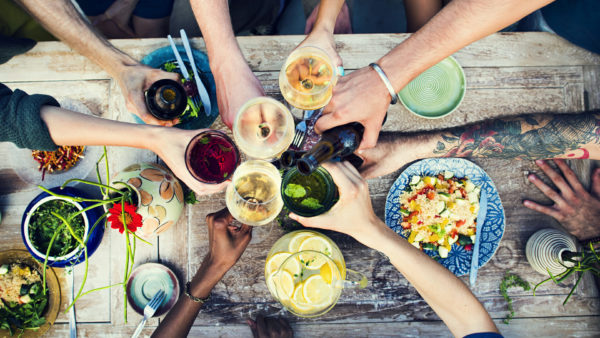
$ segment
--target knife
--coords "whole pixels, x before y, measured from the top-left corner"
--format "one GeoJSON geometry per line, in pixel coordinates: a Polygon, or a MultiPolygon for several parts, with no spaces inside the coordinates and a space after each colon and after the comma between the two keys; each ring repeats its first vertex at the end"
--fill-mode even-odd
{"type": "Polygon", "coordinates": [[[196,84],[200,97],[200,99],[205,108],[204,110],[206,115],[210,117],[211,111],[211,105],[209,97],[205,87],[199,78],[193,55],[191,49],[190,44],[184,29],[180,29],[180,33],[185,50],[191,65],[195,80],[196,84]]]}
{"type": "MultiPolygon", "coordinates": [[[[69,285],[70,291],[68,294],[69,296],[69,303],[73,302],[75,290],[74,289],[74,271],[73,266],[64,268],[67,275],[67,280],[69,285]]],[[[77,338],[76,322],[75,311],[75,306],[73,305],[70,309],[68,315],[69,320],[69,324],[70,338],[77,338]]]]}
{"type": "Polygon", "coordinates": [[[470,276],[469,278],[471,287],[474,287],[477,277],[477,273],[479,266],[479,253],[481,233],[483,225],[486,215],[487,211],[487,207],[488,201],[486,192],[482,188],[479,204],[479,211],[477,216],[476,235],[471,263],[470,276]]]}

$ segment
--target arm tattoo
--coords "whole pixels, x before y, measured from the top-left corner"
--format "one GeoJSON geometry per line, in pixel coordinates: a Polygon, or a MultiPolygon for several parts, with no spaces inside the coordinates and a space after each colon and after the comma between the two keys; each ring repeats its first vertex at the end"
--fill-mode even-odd
{"type": "Polygon", "coordinates": [[[540,159],[551,158],[563,155],[570,157],[576,156],[572,152],[578,150],[578,158],[588,158],[590,152],[582,146],[592,143],[600,144],[600,112],[592,112],[573,115],[534,115],[510,119],[496,120],[468,126],[450,129],[442,132],[442,139],[438,142],[434,153],[446,157],[464,157],[468,156],[491,157],[509,159],[540,159]]]}

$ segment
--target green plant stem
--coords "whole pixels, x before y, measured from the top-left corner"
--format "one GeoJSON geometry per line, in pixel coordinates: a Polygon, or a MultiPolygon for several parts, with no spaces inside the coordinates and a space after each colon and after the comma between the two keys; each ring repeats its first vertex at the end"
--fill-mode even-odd
{"type": "Polygon", "coordinates": [[[54,242],[59,232],[63,228],[64,224],[63,224],[56,229],[49,243],[49,245],[46,251],[46,253],[43,266],[43,290],[44,296],[46,293],[46,274],[48,258],[50,256],[50,252],[54,242]]]}
{"type": "Polygon", "coordinates": [[[81,295],[82,297],[93,292],[100,291],[102,290],[111,288],[116,286],[120,286],[123,284],[121,283],[118,283],[114,284],[89,290],[85,292],[81,295]]]}
{"type": "Polygon", "coordinates": [[[58,194],[51,191],[40,185],[38,185],[38,188],[47,193],[53,196],[73,201],[78,202],[103,202],[107,204],[113,202],[118,202],[120,199],[120,197],[107,200],[101,199],[90,199],[65,195],[58,194]]]}
{"type": "MultiPolygon", "coordinates": [[[[103,153],[96,163],[96,167],[95,169],[98,182],[102,182],[102,181],[99,169],[100,162],[101,162],[103,158],[105,158],[106,153],[103,153]]],[[[103,189],[105,188],[100,188],[101,193],[104,199],[105,197],[105,200],[108,196],[108,190],[103,189]]]]}
{"type": "Polygon", "coordinates": [[[75,213],[71,214],[67,219],[69,221],[70,221],[79,215],[84,213],[87,211],[106,204],[107,203],[102,203],[100,202],[87,207],[80,210],[75,213]]]}
{"type": "Polygon", "coordinates": [[[135,236],[136,239],[141,241],[148,245],[152,246],[153,244],[145,240],[133,232],[132,231],[132,235],[135,236]]]}
{"type": "Polygon", "coordinates": [[[84,180],[76,178],[72,178],[64,182],[61,188],[63,188],[67,185],[72,182],[76,182],[83,183],[89,185],[95,186],[106,189],[111,190],[118,193],[122,193],[120,190],[105,184],[84,180]]]}
{"type": "Polygon", "coordinates": [[[581,280],[583,276],[583,272],[582,274],[580,274],[575,284],[564,301],[563,303],[563,307],[566,304],[576,289],[581,280]]]}

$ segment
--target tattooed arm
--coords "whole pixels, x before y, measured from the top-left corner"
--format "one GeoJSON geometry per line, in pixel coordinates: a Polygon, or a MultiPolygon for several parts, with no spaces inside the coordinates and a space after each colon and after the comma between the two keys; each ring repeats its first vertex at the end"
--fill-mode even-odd
{"type": "Polygon", "coordinates": [[[555,158],[588,159],[600,159],[600,111],[596,111],[574,115],[560,115],[542,114],[487,121],[476,124],[439,131],[415,133],[381,133],[379,142],[375,148],[359,152],[365,161],[361,169],[363,176],[370,178],[384,175],[395,171],[407,163],[418,159],[434,157],[489,157],[505,159],[530,159],[528,160],[555,158]]]}

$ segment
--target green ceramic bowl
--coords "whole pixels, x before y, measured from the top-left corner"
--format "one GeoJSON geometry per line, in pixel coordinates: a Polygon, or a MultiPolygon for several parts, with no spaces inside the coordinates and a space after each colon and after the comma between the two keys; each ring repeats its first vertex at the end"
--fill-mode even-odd
{"type": "Polygon", "coordinates": [[[398,93],[402,104],[411,112],[420,117],[433,119],[443,117],[453,112],[460,104],[464,98],[466,87],[466,79],[462,68],[454,58],[450,56],[425,71],[413,80],[398,93]]]}

